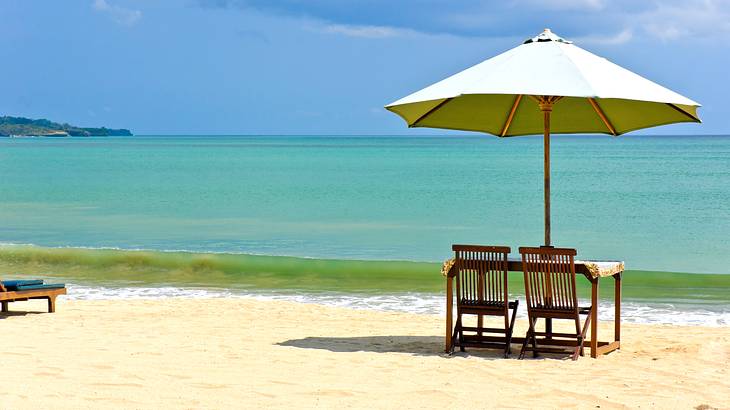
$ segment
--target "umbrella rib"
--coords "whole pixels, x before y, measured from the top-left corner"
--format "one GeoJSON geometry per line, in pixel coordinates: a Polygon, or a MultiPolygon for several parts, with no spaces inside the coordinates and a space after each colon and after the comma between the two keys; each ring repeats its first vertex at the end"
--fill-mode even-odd
{"type": "Polygon", "coordinates": [[[514,117],[517,108],[520,103],[523,96],[522,94],[518,94],[516,97],[514,102],[507,119],[500,134],[500,136],[504,137],[505,136],[514,117]]]}
{"type": "Polygon", "coordinates": [[[608,129],[612,135],[616,136],[617,134],[614,127],[612,125],[608,119],[603,111],[598,104],[598,102],[593,98],[588,98],[588,100],[596,112],[608,129]]]}
{"type": "Polygon", "coordinates": [[[693,122],[701,122],[699,119],[688,113],[675,105],[676,104],[671,103],[667,103],[668,106],[679,112],[692,119],[693,122]]]}
{"type": "Polygon", "coordinates": [[[446,99],[435,106],[422,115],[416,119],[413,123],[409,124],[409,127],[414,127],[418,125],[416,124],[426,118],[434,112],[453,99],[453,97],[446,99]]]}

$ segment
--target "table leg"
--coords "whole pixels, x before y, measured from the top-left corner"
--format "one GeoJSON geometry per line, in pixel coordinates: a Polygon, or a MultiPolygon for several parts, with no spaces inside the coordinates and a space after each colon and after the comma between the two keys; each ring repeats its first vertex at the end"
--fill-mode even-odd
{"type": "Polygon", "coordinates": [[[592,286],[591,299],[591,307],[592,305],[591,314],[591,342],[590,346],[591,350],[591,358],[597,358],[598,340],[597,330],[598,320],[598,298],[599,282],[599,278],[592,278],[591,281],[592,286]]]}
{"type": "Polygon", "coordinates": [[[621,313],[621,291],[622,271],[612,276],[615,282],[614,287],[615,295],[614,293],[615,311],[615,322],[614,339],[616,342],[620,342],[621,313]]]}
{"type": "Polygon", "coordinates": [[[453,328],[452,320],[453,300],[452,290],[453,286],[453,277],[448,276],[446,282],[446,323],[445,346],[445,352],[450,352],[451,343],[453,328]]]}

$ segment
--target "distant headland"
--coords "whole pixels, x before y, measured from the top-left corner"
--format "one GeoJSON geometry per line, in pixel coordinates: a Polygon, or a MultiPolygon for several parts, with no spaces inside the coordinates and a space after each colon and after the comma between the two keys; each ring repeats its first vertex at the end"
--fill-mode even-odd
{"type": "Polygon", "coordinates": [[[22,117],[0,116],[0,136],[8,136],[12,137],[17,136],[50,136],[54,137],[75,136],[132,136],[131,130],[126,129],[112,129],[104,127],[96,128],[88,128],[73,126],[65,123],[61,124],[44,119],[31,119],[22,117]]]}

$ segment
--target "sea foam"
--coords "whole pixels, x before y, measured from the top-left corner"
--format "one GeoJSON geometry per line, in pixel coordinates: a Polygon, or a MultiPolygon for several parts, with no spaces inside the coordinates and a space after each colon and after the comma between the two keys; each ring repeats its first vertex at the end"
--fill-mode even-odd
{"type": "MultiPolygon", "coordinates": [[[[248,291],[221,289],[200,289],[168,286],[154,287],[119,287],[91,286],[68,284],[69,291],[66,297],[71,300],[111,300],[134,299],[191,298],[244,298],[258,300],[287,301],[366,310],[434,315],[445,315],[444,296],[427,293],[359,294],[333,292],[302,292],[248,291]]],[[[704,306],[695,304],[641,302],[624,302],[622,305],[621,320],[627,323],[709,326],[730,326],[730,306],[718,304],[704,306]]],[[[599,304],[599,319],[604,320],[614,320],[615,304],[602,299],[599,304]]],[[[523,308],[518,311],[518,318],[526,318],[526,310],[523,308]]],[[[521,306],[525,306],[525,300],[519,297],[521,306]]],[[[585,305],[590,302],[582,299],[581,304],[585,305]]]]}

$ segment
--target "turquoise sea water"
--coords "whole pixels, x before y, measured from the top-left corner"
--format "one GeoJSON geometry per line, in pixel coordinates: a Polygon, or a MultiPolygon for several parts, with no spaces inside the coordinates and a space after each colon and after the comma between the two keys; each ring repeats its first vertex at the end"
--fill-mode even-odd
{"type": "MultiPolygon", "coordinates": [[[[279,268],[292,260],[271,259],[263,277],[246,273],[250,264],[233,263],[235,272],[217,269],[217,265],[161,267],[147,259],[124,253],[124,263],[96,264],[101,254],[60,254],[48,248],[103,248],[248,254],[350,260],[438,262],[449,256],[451,243],[505,244],[514,248],[542,243],[542,142],[540,136],[505,139],[483,136],[445,136],[441,137],[243,136],[144,136],[119,138],[0,139],[0,243],[31,244],[37,248],[0,247],[0,268],[12,275],[41,274],[71,278],[83,286],[102,283],[106,286],[136,285],[211,286],[228,289],[367,291],[381,293],[409,291],[386,281],[382,273],[400,264],[381,265],[369,281],[367,268],[355,278],[312,270],[308,278],[279,268]]],[[[615,138],[603,136],[553,136],[552,177],[553,242],[557,246],[575,247],[583,259],[622,259],[632,271],[730,274],[730,136],[633,136],[615,138]]],[[[724,310],[730,302],[730,287],[715,285],[708,299],[724,310]]],[[[663,295],[666,303],[688,299],[703,300],[691,289],[681,294],[663,295]]],[[[415,291],[435,294],[441,284],[429,280],[415,291]]],[[[643,281],[644,292],[637,300],[654,292],[643,281]]],[[[693,281],[680,274],[674,283],[693,281]]],[[[171,255],[152,252],[152,259],[171,255]]]]}

